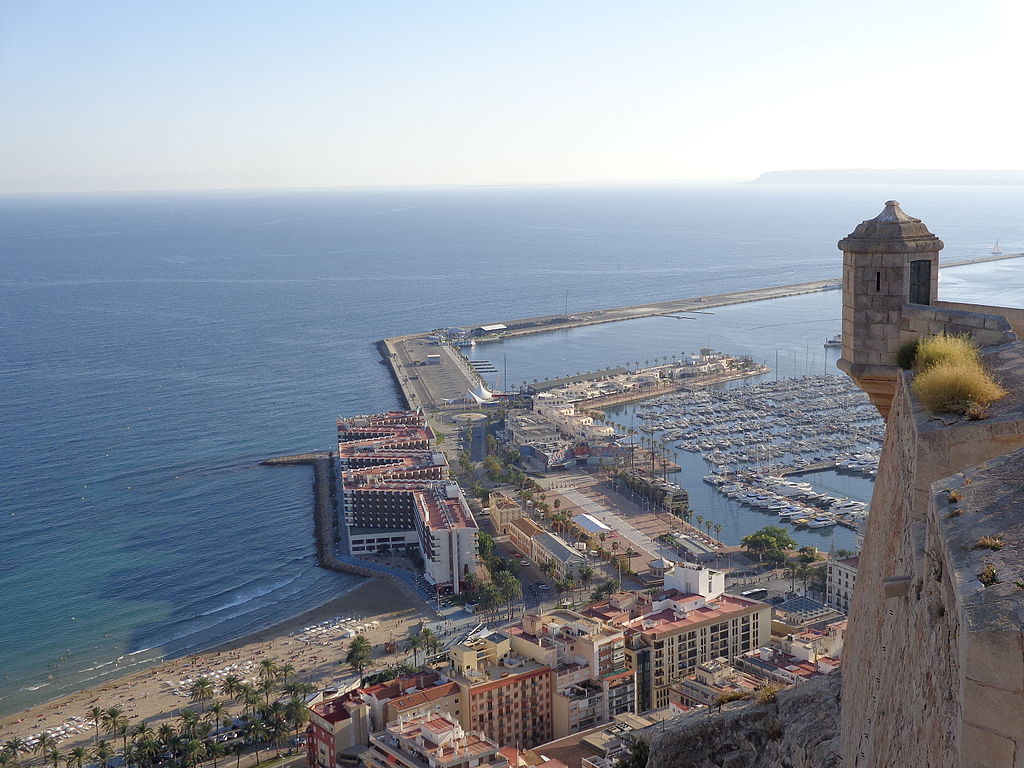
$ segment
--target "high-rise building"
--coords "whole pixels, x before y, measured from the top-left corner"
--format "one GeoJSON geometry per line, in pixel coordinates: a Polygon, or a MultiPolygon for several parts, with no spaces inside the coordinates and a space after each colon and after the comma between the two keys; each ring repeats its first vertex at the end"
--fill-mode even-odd
{"type": "Polygon", "coordinates": [[[414,412],[390,412],[338,421],[338,458],[341,499],[340,522],[345,529],[342,537],[351,554],[359,555],[381,550],[402,549],[419,551],[424,561],[424,574],[429,582],[442,589],[460,593],[465,577],[478,571],[477,523],[459,486],[449,478],[448,464],[444,454],[431,448],[433,435],[423,416],[414,412]]]}

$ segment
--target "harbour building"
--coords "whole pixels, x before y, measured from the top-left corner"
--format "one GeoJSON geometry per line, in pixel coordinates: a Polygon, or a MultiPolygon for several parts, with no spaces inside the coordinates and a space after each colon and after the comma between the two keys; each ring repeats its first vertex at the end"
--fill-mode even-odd
{"type": "Polygon", "coordinates": [[[419,551],[423,559],[425,578],[440,590],[460,593],[466,575],[476,575],[478,567],[477,524],[460,487],[449,479],[448,464],[443,453],[432,449],[433,434],[421,413],[402,411],[338,420],[338,485],[341,491],[340,523],[345,529],[342,539],[351,554],[358,555],[395,549],[419,551]]]}

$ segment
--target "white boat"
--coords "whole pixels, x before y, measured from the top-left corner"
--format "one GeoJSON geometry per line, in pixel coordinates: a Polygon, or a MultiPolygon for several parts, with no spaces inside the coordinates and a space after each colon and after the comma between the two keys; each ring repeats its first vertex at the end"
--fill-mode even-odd
{"type": "Polygon", "coordinates": [[[833,337],[826,339],[824,346],[827,347],[841,347],[842,343],[841,334],[838,334],[833,337]]]}
{"type": "Polygon", "coordinates": [[[997,239],[992,249],[991,254],[992,256],[1002,255],[999,244],[999,240],[997,239]]]}
{"type": "Polygon", "coordinates": [[[808,528],[817,529],[834,526],[837,522],[833,519],[825,516],[817,516],[807,524],[808,528]]]}

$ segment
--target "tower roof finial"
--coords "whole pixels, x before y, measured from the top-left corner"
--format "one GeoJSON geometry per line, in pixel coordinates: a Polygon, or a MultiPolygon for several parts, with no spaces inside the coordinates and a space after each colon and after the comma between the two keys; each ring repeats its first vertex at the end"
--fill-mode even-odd
{"type": "Polygon", "coordinates": [[[839,242],[839,248],[844,251],[859,253],[885,252],[892,253],[908,253],[927,252],[941,250],[943,246],[942,242],[930,232],[921,220],[906,214],[896,200],[887,200],[883,209],[875,218],[861,222],[850,235],[839,242]]]}

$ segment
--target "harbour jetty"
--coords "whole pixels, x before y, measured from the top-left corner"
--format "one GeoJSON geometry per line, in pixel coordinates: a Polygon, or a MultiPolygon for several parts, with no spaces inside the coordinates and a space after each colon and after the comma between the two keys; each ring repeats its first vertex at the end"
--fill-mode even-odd
{"type": "MultiPolygon", "coordinates": [[[[382,339],[377,345],[384,363],[389,367],[405,405],[411,408],[444,409],[447,401],[457,398],[480,385],[480,377],[453,346],[434,343],[425,332],[382,339]]],[[[719,307],[839,289],[841,285],[841,277],[793,284],[694,297],[615,308],[597,309],[578,313],[537,316],[482,324],[481,328],[504,328],[501,332],[504,338],[642,318],[662,316],[685,320],[719,307]]],[[[980,257],[944,263],[941,268],[956,267],[1019,258],[1024,252],[980,257]]]]}

